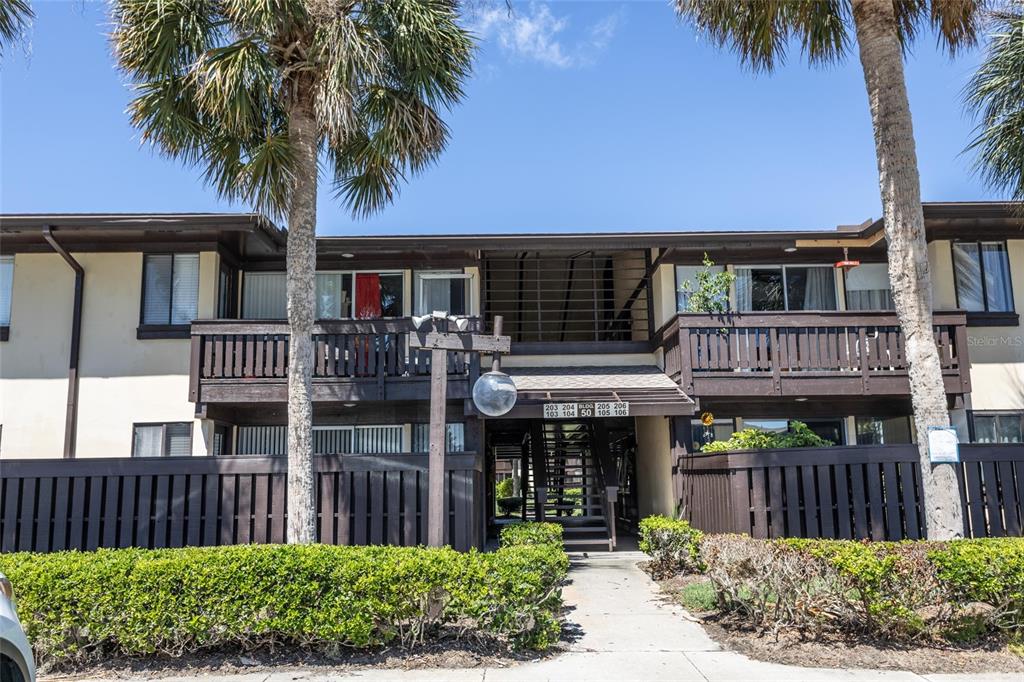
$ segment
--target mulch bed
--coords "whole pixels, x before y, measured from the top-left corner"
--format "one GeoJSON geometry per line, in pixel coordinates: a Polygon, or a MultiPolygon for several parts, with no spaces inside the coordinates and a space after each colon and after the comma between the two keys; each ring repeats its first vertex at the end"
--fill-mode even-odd
{"type": "Polygon", "coordinates": [[[410,649],[397,647],[372,650],[344,650],[335,656],[295,647],[279,648],[274,651],[239,653],[235,651],[214,651],[175,657],[157,656],[141,658],[108,658],[100,665],[69,668],[50,668],[44,671],[51,680],[85,678],[123,679],[130,676],[154,679],[176,676],[225,675],[296,670],[324,675],[351,673],[370,668],[404,670],[427,668],[459,668],[506,667],[555,655],[561,651],[558,646],[543,654],[516,652],[496,641],[452,637],[438,640],[410,649]]]}
{"type": "MultiPolygon", "coordinates": [[[[862,637],[804,639],[798,633],[784,632],[777,637],[759,633],[715,612],[699,613],[689,612],[705,629],[711,637],[725,648],[748,656],[756,660],[782,664],[821,668],[862,668],[909,671],[920,674],[1001,672],[1006,673],[1024,673],[1024,658],[1014,653],[1002,642],[994,641],[972,647],[903,646],[862,637]]],[[[682,575],[658,580],[661,590],[674,601],[678,601],[677,593],[686,586],[707,579],[698,575],[682,575]]]]}

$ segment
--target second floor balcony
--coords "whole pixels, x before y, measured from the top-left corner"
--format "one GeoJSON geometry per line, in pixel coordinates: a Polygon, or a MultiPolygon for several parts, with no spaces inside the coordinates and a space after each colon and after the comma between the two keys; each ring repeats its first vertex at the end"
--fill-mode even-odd
{"type": "MultiPolygon", "coordinates": [[[[742,313],[715,315],[682,312],[657,332],[653,345],[663,350],[665,370],[689,396],[751,397],[785,396],[797,398],[820,396],[910,396],[906,342],[894,312],[830,311],[818,312],[742,313]]],[[[947,395],[960,395],[970,392],[970,366],[967,349],[966,317],[963,312],[937,312],[933,317],[934,333],[947,395]]]]}
{"type": "MultiPolygon", "coordinates": [[[[313,332],[314,365],[313,378],[313,397],[315,401],[340,402],[364,400],[424,400],[429,398],[430,351],[410,347],[409,336],[416,333],[410,318],[374,320],[325,320],[315,324],[313,332]]],[[[197,403],[286,403],[290,343],[287,323],[282,321],[211,320],[193,322],[191,329],[190,400],[197,403]]],[[[472,378],[479,374],[479,355],[475,353],[448,352],[448,399],[468,398],[472,378]]],[[[471,319],[470,330],[479,330],[479,322],[471,319]]]]}

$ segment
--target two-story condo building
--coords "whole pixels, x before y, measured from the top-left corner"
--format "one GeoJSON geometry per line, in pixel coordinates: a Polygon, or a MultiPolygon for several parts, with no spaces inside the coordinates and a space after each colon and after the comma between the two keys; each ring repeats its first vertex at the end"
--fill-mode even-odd
{"type": "MultiPolygon", "coordinates": [[[[672,476],[680,457],[746,426],[783,431],[796,419],[839,446],[907,445],[915,440],[902,336],[893,310],[881,220],[820,231],[462,235],[455,236],[321,237],[317,242],[314,439],[316,454],[335,457],[402,457],[428,450],[430,353],[410,347],[411,317],[439,310],[470,318],[472,330],[490,330],[495,316],[502,316],[512,351],[501,363],[517,384],[519,401],[509,414],[492,420],[476,412],[469,395],[482,361],[475,354],[450,353],[448,361],[447,448],[452,457],[472,452],[480,463],[464,492],[473,509],[462,544],[479,544],[504,513],[495,506],[495,483],[511,476],[523,504],[507,513],[560,519],[581,542],[607,539],[617,523],[623,529],[649,513],[674,513],[681,501],[672,476]],[[726,317],[688,312],[688,296],[705,255],[734,276],[726,317]],[[714,414],[712,427],[699,422],[701,413],[714,414]]],[[[66,457],[84,478],[89,458],[276,456],[285,454],[288,332],[285,320],[285,232],[256,214],[0,215],[0,461],[66,457]]],[[[932,203],[924,206],[932,276],[935,326],[951,418],[964,443],[1024,442],[1024,334],[1015,305],[1024,300],[1024,223],[1018,206],[1001,203],[932,203]]],[[[413,519],[414,489],[383,487],[377,500],[372,473],[342,493],[321,491],[334,503],[345,498],[344,524],[380,504],[382,535],[413,519]]],[[[280,509],[282,489],[256,485],[252,503],[280,509]]],[[[0,510],[19,514],[28,493],[4,490],[0,510]]],[[[142,515],[137,491],[118,527],[142,515]]],[[[84,493],[96,506],[126,492],[84,493]]],[[[846,479],[828,481],[829,494],[847,493],[846,479]]],[[[33,489],[30,505],[38,512],[43,488],[33,489]]]]}

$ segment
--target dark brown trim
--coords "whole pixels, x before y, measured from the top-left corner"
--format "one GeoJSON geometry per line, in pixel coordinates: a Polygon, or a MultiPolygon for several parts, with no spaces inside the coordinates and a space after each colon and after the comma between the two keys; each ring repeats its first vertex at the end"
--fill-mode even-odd
{"type": "Polygon", "coordinates": [[[4,342],[9,340],[10,330],[10,325],[4,325],[0,327],[0,342],[4,342]]]}
{"type": "Polygon", "coordinates": [[[590,354],[613,354],[646,353],[651,351],[651,342],[647,341],[569,341],[565,342],[512,342],[510,355],[545,355],[550,354],[567,355],[590,354]]]}
{"type": "Polygon", "coordinates": [[[75,458],[77,435],[77,413],[79,382],[78,372],[80,349],[82,314],[84,287],[84,268],[54,239],[52,227],[48,225],[42,228],[43,237],[53,250],[63,257],[75,274],[68,374],[68,393],[67,397],[63,457],[67,459],[75,458]]]}
{"type": "Polygon", "coordinates": [[[186,339],[190,338],[191,332],[191,328],[189,324],[181,325],[146,325],[140,324],[137,329],[137,340],[143,340],[166,339],[186,339]]]}
{"type": "Polygon", "coordinates": [[[1015,327],[1019,326],[1019,314],[1015,312],[996,312],[975,311],[966,313],[966,327],[1015,327]]]}

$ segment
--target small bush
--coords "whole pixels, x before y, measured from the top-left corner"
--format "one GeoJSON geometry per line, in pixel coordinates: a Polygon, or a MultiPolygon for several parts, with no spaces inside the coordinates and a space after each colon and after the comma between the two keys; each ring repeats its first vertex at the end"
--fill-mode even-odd
{"type": "Polygon", "coordinates": [[[650,568],[654,574],[659,576],[700,571],[701,565],[699,557],[699,544],[703,536],[702,532],[690,526],[688,522],[655,515],[645,518],[639,524],[640,536],[639,549],[652,557],[650,568]]]}
{"type": "Polygon", "coordinates": [[[713,586],[710,581],[693,582],[686,585],[676,593],[676,598],[683,607],[691,611],[700,612],[706,612],[714,610],[717,605],[717,597],[713,586]]]}
{"type": "Polygon", "coordinates": [[[523,498],[519,497],[502,497],[497,499],[496,503],[503,516],[507,518],[522,508],[523,498]]]}
{"type": "Polygon", "coordinates": [[[701,449],[705,453],[724,452],[738,450],[748,450],[782,448],[827,447],[834,445],[831,441],[822,438],[813,432],[805,423],[798,421],[792,421],[788,431],[784,433],[776,433],[753,428],[749,428],[733,433],[729,439],[722,441],[713,441],[704,445],[701,449]]]}
{"type": "Polygon", "coordinates": [[[178,655],[225,646],[247,651],[286,644],[335,650],[342,647],[364,648],[391,644],[416,645],[452,625],[459,631],[498,637],[517,647],[547,648],[560,637],[561,584],[569,561],[559,545],[520,545],[489,553],[420,548],[264,545],[156,550],[125,549],[43,554],[14,553],[0,557],[0,568],[15,585],[21,619],[38,659],[75,664],[114,655],[178,655]]]}
{"type": "Polygon", "coordinates": [[[563,527],[557,523],[539,522],[526,522],[507,525],[503,527],[500,533],[500,547],[511,547],[529,545],[554,545],[561,548],[563,540],[563,527]]]}
{"type": "Polygon", "coordinates": [[[865,634],[893,641],[934,640],[974,642],[996,633],[1013,638],[1024,631],[1024,540],[1019,538],[962,540],[945,543],[923,542],[868,542],[792,539],[768,541],[733,535],[707,536],[700,545],[700,555],[716,593],[719,608],[740,617],[748,625],[773,632],[790,627],[813,635],[826,631],[865,634]]]}
{"type": "Polygon", "coordinates": [[[503,479],[496,484],[495,489],[495,498],[506,498],[514,496],[514,482],[511,477],[503,479]]]}

